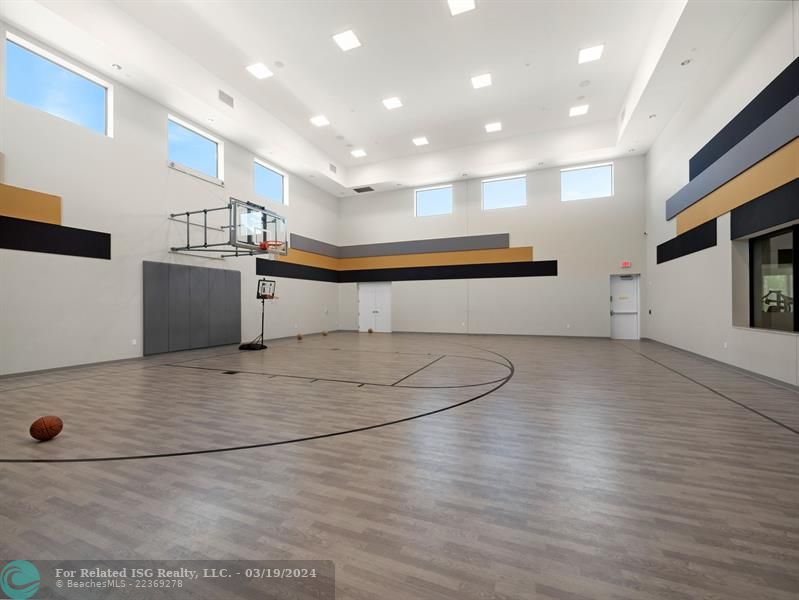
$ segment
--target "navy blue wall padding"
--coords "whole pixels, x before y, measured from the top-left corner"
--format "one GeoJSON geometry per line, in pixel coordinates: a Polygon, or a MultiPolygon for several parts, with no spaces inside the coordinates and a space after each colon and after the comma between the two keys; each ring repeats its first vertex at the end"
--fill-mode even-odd
{"type": "Polygon", "coordinates": [[[723,128],[694,155],[689,161],[689,179],[693,179],[717,160],[794,98],[799,96],[799,57],[789,65],[723,128]]]}
{"type": "Polygon", "coordinates": [[[658,265],[702,250],[708,248],[716,246],[717,242],[717,220],[713,219],[672,239],[657,246],[656,251],[656,260],[658,265]]]}
{"type": "Polygon", "coordinates": [[[790,182],[755,199],[731,211],[731,239],[737,239],[799,220],[799,178],[790,182]]]}
{"type": "Polygon", "coordinates": [[[341,271],[263,259],[256,259],[256,271],[258,275],[331,282],[336,283],[385,281],[460,279],[514,277],[557,276],[557,261],[524,261],[504,263],[387,268],[381,269],[346,270],[341,271]]]}
{"type": "Polygon", "coordinates": [[[110,260],[111,256],[111,234],[75,228],[54,224],[27,220],[4,216],[0,216],[0,248],[16,250],[110,260]]]}

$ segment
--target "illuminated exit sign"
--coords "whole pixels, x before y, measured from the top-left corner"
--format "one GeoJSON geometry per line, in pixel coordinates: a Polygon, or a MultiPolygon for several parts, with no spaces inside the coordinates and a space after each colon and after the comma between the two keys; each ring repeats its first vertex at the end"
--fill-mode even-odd
{"type": "Polygon", "coordinates": [[[632,262],[630,261],[621,261],[620,266],[620,268],[626,269],[631,268],[632,264],[632,262]]]}

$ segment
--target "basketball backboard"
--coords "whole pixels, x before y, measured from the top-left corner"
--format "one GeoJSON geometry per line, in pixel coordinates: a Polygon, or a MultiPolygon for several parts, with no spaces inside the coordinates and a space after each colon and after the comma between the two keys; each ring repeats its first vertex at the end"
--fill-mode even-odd
{"type": "Polygon", "coordinates": [[[254,203],[240,200],[231,197],[227,205],[170,214],[169,219],[183,225],[178,231],[183,233],[185,244],[170,246],[173,252],[214,254],[219,258],[257,255],[272,259],[288,253],[288,233],[286,219],[280,215],[254,203]]]}
{"type": "Polygon", "coordinates": [[[285,255],[287,251],[287,234],[285,218],[256,204],[231,198],[230,209],[230,245],[239,248],[251,250],[269,250],[271,253],[285,255]]]}
{"type": "Polygon", "coordinates": [[[274,280],[264,279],[259,279],[258,284],[257,299],[270,299],[274,298],[276,287],[276,283],[274,280]]]}

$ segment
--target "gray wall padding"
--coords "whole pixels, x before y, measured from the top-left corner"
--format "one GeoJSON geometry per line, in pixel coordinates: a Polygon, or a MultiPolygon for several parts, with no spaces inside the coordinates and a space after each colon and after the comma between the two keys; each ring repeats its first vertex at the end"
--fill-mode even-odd
{"type": "Polygon", "coordinates": [[[143,265],[143,287],[144,309],[143,346],[145,355],[228,344],[240,344],[241,316],[241,273],[236,271],[145,261],[143,265]]]}
{"type": "Polygon", "coordinates": [[[190,315],[190,267],[181,265],[169,265],[168,313],[169,319],[168,327],[169,331],[169,352],[190,349],[190,330],[191,326],[190,315]]]}
{"type": "Polygon", "coordinates": [[[191,268],[190,273],[189,309],[190,325],[189,336],[191,349],[208,347],[210,343],[209,338],[210,327],[209,268],[191,268]]]}
{"type": "Polygon", "coordinates": [[[345,246],[338,247],[330,244],[295,234],[291,234],[291,248],[337,258],[352,258],[442,252],[509,248],[510,244],[510,233],[493,234],[405,241],[345,246]]]}
{"type": "Polygon", "coordinates": [[[165,263],[143,262],[143,296],[144,314],[143,351],[145,355],[167,352],[169,348],[169,307],[168,303],[169,293],[169,265],[165,263]]]}

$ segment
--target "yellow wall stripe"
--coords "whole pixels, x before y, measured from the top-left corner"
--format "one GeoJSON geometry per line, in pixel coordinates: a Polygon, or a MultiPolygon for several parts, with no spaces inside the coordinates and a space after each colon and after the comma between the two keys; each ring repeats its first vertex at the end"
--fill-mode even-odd
{"type": "Polygon", "coordinates": [[[295,249],[289,248],[286,255],[277,257],[279,261],[302,265],[335,270],[339,270],[339,259],[336,258],[295,249]]]}
{"type": "Polygon", "coordinates": [[[59,225],[61,224],[61,201],[60,197],[0,183],[0,216],[10,217],[59,225]]]}
{"type": "Polygon", "coordinates": [[[677,215],[677,235],[681,234],[728,212],[799,177],[799,137],[754,165],[677,215]]]}
{"type": "Polygon", "coordinates": [[[414,267],[496,263],[529,261],[533,261],[533,247],[518,247],[497,249],[425,253],[339,259],[290,248],[287,255],[278,258],[283,261],[303,265],[342,271],[351,270],[414,267]]]}

